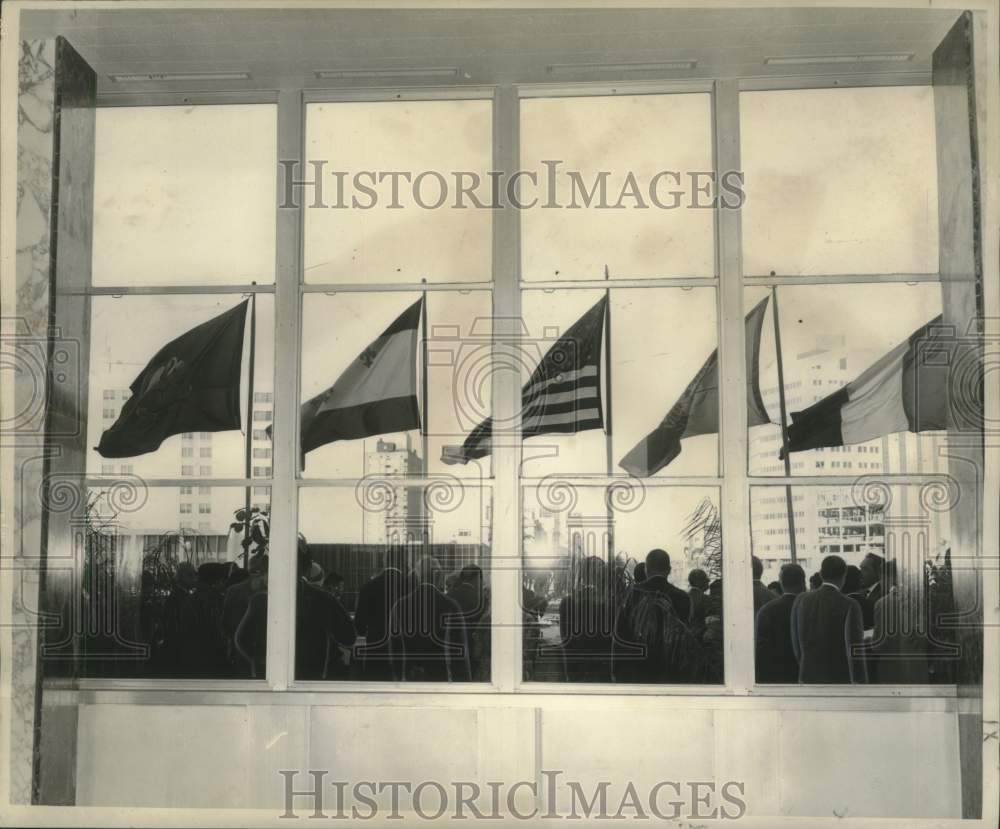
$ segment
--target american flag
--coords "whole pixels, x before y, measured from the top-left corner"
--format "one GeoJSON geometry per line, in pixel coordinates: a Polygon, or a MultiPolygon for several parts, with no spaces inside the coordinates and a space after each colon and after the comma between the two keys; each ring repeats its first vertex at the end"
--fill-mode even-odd
{"type": "MultiPolygon", "coordinates": [[[[573,325],[546,353],[522,389],[522,434],[524,438],[553,433],[574,433],[603,427],[600,375],[603,336],[607,311],[607,299],[605,295],[573,325]]],[[[475,427],[461,446],[445,446],[442,453],[442,461],[449,464],[462,463],[489,455],[492,450],[492,420],[488,418],[475,427]]]]}

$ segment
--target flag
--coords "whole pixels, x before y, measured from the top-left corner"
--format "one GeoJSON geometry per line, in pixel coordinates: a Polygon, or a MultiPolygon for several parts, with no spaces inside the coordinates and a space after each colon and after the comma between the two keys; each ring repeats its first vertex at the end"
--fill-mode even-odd
{"type": "Polygon", "coordinates": [[[899,432],[918,432],[947,429],[948,387],[948,359],[942,359],[942,317],[938,316],[922,327],[871,366],[853,381],[803,411],[790,413],[792,421],[788,428],[788,452],[795,452],[817,448],[862,443],[877,437],[899,432]]]}
{"type": "MultiPolygon", "coordinates": [[[[553,433],[574,433],[603,427],[600,387],[600,366],[604,328],[608,305],[606,295],[581,317],[546,353],[522,389],[521,431],[524,438],[553,433]]],[[[488,418],[475,427],[461,446],[444,446],[441,460],[448,464],[463,463],[492,454],[492,419],[488,418]]]]}
{"type": "Polygon", "coordinates": [[[331,386],[301,406],[301,450],[303,454],[323,445],[341,440],[351,440],[382,434],[420,428],[420,415],[417,397],[416,358],[423,297],[408,308],[357,357],[331,386]]]}
{"type": "Polygon", "coordinates": [[[242,426],[239,394],[244,332],[248,299],[228,311],[194,328],[162,347],[130,385],[131,397],[126,401],[116,422],[102,434],[97,450],[105,458],[133,457],[155,451],[167,437],[184,432],[238,430],[242,426]]]}
{"type": "MultiPolygon", "coordinates": [[[[658,426],[626,454],[618,464],[631,474],[638,477],[650,477],[673,461],[681,452],[681,440],[685,438],[719,432],[719,397],[718,350],[714,350],[658,426]]],[[[759,355],[762,324],[768,301],[767,297],[752,309],[745,319],[748,427],[770,423],[759,389],[759,355]]]]}

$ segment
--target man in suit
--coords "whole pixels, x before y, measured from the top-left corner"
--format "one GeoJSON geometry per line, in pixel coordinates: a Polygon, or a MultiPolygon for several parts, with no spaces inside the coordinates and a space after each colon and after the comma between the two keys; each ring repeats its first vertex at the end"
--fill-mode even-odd
{"type": "Polygon", "coordinates": [[[389,634],[390,650],[396,678],[407,681],[470,681],[469,649],[463,615],[459,605],[442,592],[443,573],[439,564],[432,556],[424,556],[415,565],[411,576],[415,587],[395,604],[391,612],[389,634]]]}
{"type": "Polygon", "coordinates": [[[782,566],[779,576],[782,594],[766,604],[757,612],[755,623],[755,645],[756,679],[758,683],[772,683],[793,684],[799,681],[799,663],[792,645],[791,628],[792,609],[798,595],[806,591],[806,579],[804,571],[798,564],[790,563],[782,566]]]}
{"type": "Polygon", "coordinates": [[[884,584],[886,565],[885,559],[874,553],[867,553],[860,564],[861,585],[863,620],[865,630],[871,630],[874,625],[874,606],[885,595],[884,584]]]}
{"type": "Polygon", "coordinates": [[[822,584],[816,590],[799,594],[793,605],[791,617],[791,634],[793,650],[799,662],[799,681],[803,683],[842,684],[868,682],[863,656],[854,651],[862,644],[864,633],[861,610],[859,603],[840,592],[846,576],[847,564],[840,556],[832,555],[823,559],[820,570],[822,584]]]}
{"type": "Polygon", "coordinates": [[[365,637],[364,644],[356,648],[363,678],[371,680],[389,680],[393,678],[388,635],[392,608],[400,598],[408,592],[410,586],[399,567],[390,565],[362,586],[358,595],[354,622],[358,635],[365,637]]]}
{"type": "Polygon", "coordinates": [[[754,615],[766,604],[776,598],[776,594],[772,593],[764,584],[762,580],[763,572],[763,564],[758,557],[752,556],[753,593],[754,609],[754,615]]]}
{"type": "Polygon", "coordinates": [[[671,561],[668,553],[661,549],[654,549],[646,556],[646,565],[647,579],[653,575],[649,568],[649,564],[651,557],[659,563],[660,570],[657,574],[667,581],[664,591],[671,601],[679,619],[686,625],[690,623],[691,617],[691,600],[686,591],[678,588],[668,581],[671,570],[671,561]]]}
{"type": "Polygon", "coordinates": [[[670,592],[667,576],[670,571],[670,559],[664,550],[653,550],[646,557],[647,578],[629,590],[616,620],[614,641],[613,676],[616,682],[656,683],[704,682],[707,660],[698,640],[677,613],[670,592]]]}
{"type": "Polygon", "coordinates": [[[565,668],[568,680],[572,682],[611,682],[612,643],[616,610],[611,590],[608,584],[608,568],[606,562],[595,556],[589,556],[581,562],[578,586],[559,603],[560,638],[565,660],[565,668]]]}
{"type": "Polygon", "coordinates": [[[702,569],[695,569],[689,572],[688,579],[689,587],[688,594],[691,606],[690,626],[695,635],[700,637],[705,628],[708,605],[708,597],[706,593],[709,587],[709,580],[707,574],[702,569]]]}

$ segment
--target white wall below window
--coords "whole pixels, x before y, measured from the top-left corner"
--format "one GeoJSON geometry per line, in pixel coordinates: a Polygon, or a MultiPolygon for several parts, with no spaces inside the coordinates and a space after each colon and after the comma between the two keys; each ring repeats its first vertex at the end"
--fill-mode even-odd
{"type": "MultiPolygon", "coordinates": [[[[76,804],[89,806],[256,808],[282,814],[284,806],[282,769],[296,769],[295,788],[311,788],[310,769],[327,769],[326,781],[437,781],[453,791],[454,781],[471,782],[537,780],[541,770],[560,772],[556,809],[570,811],[568,781],[578,781],[588,797],[601,780],[613,781],[608,791],[609,810],[614,814],[630,780],[643,799],[659,781],[715,781],[717,793],[725,781],[743,781],[748,816],[958,818],[961,811],[957,713],[947,710],[828,710],[794,708],[741,708],[686,705],[672,708],[670,698],[542,700],[537,708],[518,699],[512,706],[419,704],[406,705],[256,704],[179,705],[86,703],[80,706],[76,804]]],[[[522,812],[534,807],[529,789],[522,788],[516,802],[522,812]]],[[[295,807],[300,817],[312,814],[309,798],[299,798],[295,807]]],[[[660,802],[691,798],[685,787],[681,799],[665,789],[660,802]]],[[[387,810],[390,791],[377,798],[387,810]]],[[[437,798],[429,793],[427,801],[432,812],[437,798]]],[[[336,808],[328,799],[324,807],[329,814],[336,808]]],[[[718,797],[712,802],[735,811],[718,797]]]]}

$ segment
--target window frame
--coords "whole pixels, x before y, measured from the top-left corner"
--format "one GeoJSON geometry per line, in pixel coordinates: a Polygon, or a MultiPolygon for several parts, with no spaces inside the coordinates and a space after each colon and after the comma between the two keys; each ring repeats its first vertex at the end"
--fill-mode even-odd
{"type": "MultiPolygon", "coordinates": [[[[742,271],[740,210],[714,209],[715,269],[714,277],[615,280],[611,288],[710,287],[716,291],[720,382],[719,464],[717,476],[659,477],[644,482],[651,486],[683,485],[717,487],[723,519],[723,565],[729,587],[724,593],[725,677],[724,685],[587,685],[523,682],[519,602],[521,578],[521,487],[531,481],[520,477],[521,445],[516,430],[493,459],[492,502],[511,507],[492,511],[491,577],[493,612],[491,679],[489,683],[311,682],[294,680],[295,577],[291,567],[274,568],[270,575],[266,678],[252,680],[80,679],[80,690],[95,699],[115,701],[150,692],[164,700],[191,700],[190,692],[225,703],[269,692],[293,705],[336,695],[346,703],[372,695],[441,695],[451,704],[463,699],[508,705],[513,695],[525,704],[550,696],[664,696],[678,707],[703,707],[705,697],[714,697],[713,706],[743,705],[738,698],[767,697],[780,707],[808,704],[875,710],[920,707],[905,698],[930,698],[921,704],[937,710],[958,694],[954,686],[787,686],[755,684],[752,628],[745,623],[751,612],[749,486],[832,485],[853,481],[853,476],[750,477],[745,406],[726,404],[745,397],[743,287],[798,284],[940,281],[938,274],[745,275],[742,271]]],[[[616,77],[578,84],[498,84],[491,86],[323,89],[300,86],[281,90],[107,93],[99,95],[97,106],[158,106],[265,103],[277,105],[277,164],[283,159],[305,159],[305,115],[307,103],[466,99],[492,100],[493,170],[509,173],[519,169],[519,103],[524,98],[705,92],[711,95],[713,167],[717,171],[740,169],[739,93],[743,91],[930,84],[930,73],[898,73],[632,82],[616,77]]],[[[270,478],[198,479],[198,485],[270,488],[273,545],[294,546],[298,524],[298,488],[346,482],[342,479],[304,479],[297,474],[297,454],[303,297],[315,291],[414,291],[416,284],[305,284],[303,269],[304,205],[282,209],[283,173],[279,164],[276,198],[276,258],[273,285],[102,286],[88,288],[89,295],[156,294],[273,294],[275,333],[273,400],[273,459],[270,478]]],[[[492,211],[492,282],[425,284],[423,290],[490,290],[493,298],[494,341],[518,339],[522,290],[608,288],[603,280],[522,281],[521,273],[520,218],[510,207],[492,211]]],[[[507,371],[493,377],[494,418],[518,428],[521,384],[507,371]]],[[[191,477],[149,480],[152,486],[191,486],[191,477]]],[[[893,475],[892,483],[921,483],[936,475],[893,475]]],[[[108,482],[91,474],[83,483],[97,485],[108,482]]],[[[603,477],[581,476],[591,486],[603,477]]]]}

